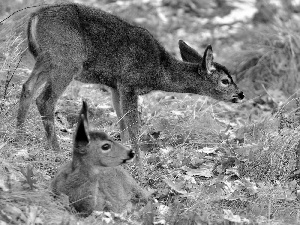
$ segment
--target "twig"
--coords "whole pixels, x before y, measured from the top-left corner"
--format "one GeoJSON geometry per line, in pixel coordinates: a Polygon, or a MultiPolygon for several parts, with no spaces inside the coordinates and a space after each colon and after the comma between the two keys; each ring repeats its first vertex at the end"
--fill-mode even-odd
{"type": "Polygon", "coordinates": [[[42,4],[38,5],[30,6],[17,10],[18,11],[15,11],[7,17],[0,21],[0,25],[6,20],[8,19],[15,14],[26,9],[34,8],[42,6],[48,5],[50,4],[42,4]]]}

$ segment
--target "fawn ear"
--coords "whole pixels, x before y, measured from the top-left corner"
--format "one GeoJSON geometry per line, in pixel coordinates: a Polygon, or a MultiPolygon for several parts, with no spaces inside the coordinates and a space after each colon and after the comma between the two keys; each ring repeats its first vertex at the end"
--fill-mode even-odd
{"type": "Polygon", "coordinates": [[[183,61],[195,63],[198,63],[202,61],[202,56],[195,50],[187,44],[182,40],[178,40],[180,41],[178,42],[181,55],[183,61]]]}
{"type": "Polygon", "coordinates": [[[85,121],[86,121],[88,127],[88,120],[87,115],[88,107],[86,101],[82,101],[82,107],[80,113],[80,115],[83,115],[85,121]]]}
{"type": "Polygon", "coordinates": [[[83,101],[83,103],[81,111],[80,111],[78,123],[75,135],[74,142],[75,146],[74,146],[76,151],[79,153],[83,154],[87,151],[86,150],[84,147],[88,144],[90,139],[89,134],[89,130],[87,116],[87,105],[85,101],[83,101]]]}
{"type": "Polygon", "coordinates": [[[211,45],[208,45],[204,53],[203,59],[202,61],[202,65],[201,65],[203,70],[207,71],[208,74],[211,74],[214,69],[215,71],[215,68],[213,64],[213,51],[211,45]]]}

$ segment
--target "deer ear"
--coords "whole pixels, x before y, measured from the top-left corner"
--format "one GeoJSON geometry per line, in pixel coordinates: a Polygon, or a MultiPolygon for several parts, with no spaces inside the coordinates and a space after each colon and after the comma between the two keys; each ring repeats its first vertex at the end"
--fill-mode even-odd
{"type": "Polygon", "coordinates": [[[86,101],[82,101],[82,107],[80,112],[81,113],[79,114],[84,116],[84,120],[86,121],[88,127],[88,120],[87,115],[88,107],[86,101]]]}
{"type": "Polygon", "coordinates": [[[182,40],[178,40],[180,41],[178,42],[181,55],[183,61],[195,63],[198,63],[202,61],[202,55],[201,57],[199,53],[198,55],[198,52],[188,45],[182,40]]]}
{"type": "Polygon", "coordinates": [[[84,147],[88,144],[90,139],[89,134],[89,130],[87,116],[87,105],[85,101],[83,101],[83,104],[80,112],[79,117],[77,128],[75,133],[74,142],[74,151],[83,154],[87,151],[86,150],[84,147]]]}
{"type": "Polygon", "coordinates": [[[214,69],[215,71],[215,68],[213,64],[213,51],[211,45],[208,45],[207,48],[206,48],[203,56],[202,65],[201,65],[203,70],[207,71],[208,74],[211,74],[214,69]]]}

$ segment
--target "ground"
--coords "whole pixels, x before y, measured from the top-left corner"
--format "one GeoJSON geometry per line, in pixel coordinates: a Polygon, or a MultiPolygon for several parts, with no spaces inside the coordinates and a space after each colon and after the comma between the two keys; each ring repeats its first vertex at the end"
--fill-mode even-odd
{"type": "MultiPolygon", "coordinates": [[[[118,121],[111,104],[110,93],[97,85],[88,85],[73,81],[59,101],[56,108],[56,127],[62,151],[57,154],[46,149],[44,130],[36,105],[32,104],[26,123],[26,131],[24,140],[15,140],[15,125],[21,86],[29,76],[33,63],[32,59],[26,54],[19,64],[17,60],[26,41],[22,36],[11,36],[1,46],[3,50],[1,75],[0,136],[0,224],[170,224],[299,224],[298,178],[296,168],[298,143],[300,138],[299,131],[299,98],[297,94],[298,52],[299,35],[294,32],[298,28],[294,23],[277,25],[270,33],[257,32],[255,35],[264,34],[259,45],[245,50],[231,52],[235,57],[224,60],[231,48],[232,43],[224,47],[217,40],[213,44],[217,56],[215,60],[230,65],[229,61],[233,61],[238,85],[246,94],[246,99],[238,104],[219,102],[204,96],[188,94],[153,92],[139,98],[139,110],[141,117],[141,143],[144,177],[138,176],[134,163],[124,166],[143,187],[153,193],[151,199],[147,205],[138,204],[128,208],[120,215],[109,212],[95,212],[87,218],[81,218],[69,206],[67,197],[54,199],[49,189],[49,183],[61,165],[72,158],[72,137],[82,100],[86,100],[90,108],[89,113],[90,124],[95,128],[106,132],[115,138],[119,139],[119,130],[118,121]]],[[[176,30],[176,36],[169,32],[168,22],[148,24],[155,35],[161,35],[160,41],[179,58],[177,40],[184,37],[191,41],[197,39],[181,29],[176,30]],[[157,26],[158,30],[152,30],[157,26]]],[[[144,5],[134,2],[138,7],[132,9],[137,15],[153,6],[145,0],[144,5]]],[[[180,6],[195,13],[203,12],[195,10],[191,0],[180,6]]],[[[120,12],[129,12],[124,9],[127,5],[117,1],[120,12]]],[[[164,1],[165,5],[175,7],[180,4],[179,0],[172,3],[164,1]]],[[[182,20],[171,21],[174,27],[181,25],[182,20]]],[[[165,19],[179,17],[181,10],[173,17],[169,13],[165,19]]],[[[184,24],[194,32],[195,24],[184,24]]],[[[160,16],[164,19],[159,10],[153,10],[160,16]]],[[[143,20],[136,20],[147,24],[150,20],[143,20]]],[[[154,18],[152,12],[146,15],[154,18]]],[[[107,4],[108,8],[115,3],[107,4]]]]}

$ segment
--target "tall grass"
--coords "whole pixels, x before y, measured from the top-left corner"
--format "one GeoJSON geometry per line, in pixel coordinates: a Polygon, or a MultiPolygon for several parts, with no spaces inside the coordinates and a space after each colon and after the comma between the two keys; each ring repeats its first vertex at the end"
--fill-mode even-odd
{"type": "Polygon", "coordinates": [[[300,78],[299,74],[300,68],[300,19],[296,18],[292,20],[283,22],[279,19],[275,20],[274,24],[263,25],[253,28],[240,31],[243,33],[240,37],[245,38],[240,42],[241,51],[235,53],[232,59],[231,57],[232,66],[234,70],[233,74],[237,74],[237,80],[247,84],[242,87],[246,89],[251,93],[256,95],[265,94],[264,86],[266,89],[281,90],[286,94],[290,95],[294,94],[300,87],[300,78]]]}

